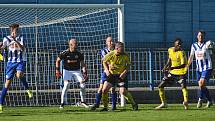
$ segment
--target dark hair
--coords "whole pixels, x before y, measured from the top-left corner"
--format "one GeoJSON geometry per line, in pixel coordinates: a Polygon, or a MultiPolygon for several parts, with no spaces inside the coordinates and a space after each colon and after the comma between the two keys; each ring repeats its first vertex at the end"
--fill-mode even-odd
{"type": "Polygon", "coordinates": [[[180,38],[175,38],[174,42],[174,44],[177,40],[181,46],[183,43],[182,39],[180,38]]]}
{"type": "Polygon", "coordinates": [[[9,27],[13,29],[15,28],[19,28],[19,24],[11,24],[9,27]]]}
{"type": "Polygon", "coordinates": [[[199,29],[198,34],[199,32],[203,34],[204,37],[206,33],[206,32],[202,30],[200,30],[199,29]]]}
{"type": "Polygon", "coordinates": [[[120,42],[118,42],[114,45],[117,46],[124,46],[124,43],[120,42]]]}

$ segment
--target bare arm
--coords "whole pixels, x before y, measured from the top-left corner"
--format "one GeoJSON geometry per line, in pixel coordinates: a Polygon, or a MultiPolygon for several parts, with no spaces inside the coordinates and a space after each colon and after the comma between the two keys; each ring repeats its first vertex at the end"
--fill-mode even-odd
{"type": "Polygon", "coordinates": [[[19,49],[20,47],[23,52],[25,49],[24,45],[20,44],[20,42],[19,42],[14,39],[14,40],[19,47],[19,49]]]}
{"type": "Polygon", "coordinates": [[[162,71],[169,70],[169,69],[171,66],[171,59],[169,57],[166,64],[163,68],[162,71]]]}
{"type": "Polygon", "coordinates": [[[188,61],[187,65],[185,66],[189,67],[191,64],[193,60],[194,56],[195,55],[190,55],[188,61]]]}
{"type": "Polygon", "coordinates": [[[108,64],[108,62],[104,62],[103,60],[103,64],[104,70],[107,76],[111,75],[110,74],[108,64]]]}
{"type": "Polygon", "coordinates": [[[56,63],[56,73],[59,72],[60,72],[60,63],[61,59],[58,57],[57,56],[56,63]]]}
{"type": "Polygon", "coordinates": [[[81,61],[80,62],[82,69],[83,73],[87,73],[87,67],[83,60],[81,61]]]}
{"type": "Polygon", "coordinates": [[[122,79],[126,79],[125,78],[130,68],[130,64],[127,64],[125,70],[120,74],[120,78],[122,79]]]}

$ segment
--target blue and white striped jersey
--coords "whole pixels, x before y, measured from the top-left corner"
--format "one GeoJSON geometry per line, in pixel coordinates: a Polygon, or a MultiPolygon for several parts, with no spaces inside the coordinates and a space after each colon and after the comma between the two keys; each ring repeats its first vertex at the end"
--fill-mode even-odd
{"type": "Polygon", "coordinates": [[[196,43],[193,43],[191,47],[191,51],[190,55],[195,55],[196,61],[196,70],[200,72],[207,70],[213,69],[212,68],[212,63],[210,55],[208,48],[205,43],[200,44],[202,45],[198,44],[198,42],[194,42],[196,43]]]}
{"type": "MultiPolygon", "coordinates": [[[[11,36],[6,36],[5,38],[4,36],[3,43],[3,47],[6,47],[8,51],[7,55],[8,59],[8,62],[19,62],[26,61],[25,53],[26,52],[22,50],[14,40],[11,36]]],[[[14,39],[17,41],[22,45],[24,45],[23,36],[18,36],[14,39]]]]}
{"type": "Polygon", "coordinates": [[[106,47],[104,48],[100,51],[101,58],[103,61],[104,56],[110,52],[110,50],[106,47]]]}

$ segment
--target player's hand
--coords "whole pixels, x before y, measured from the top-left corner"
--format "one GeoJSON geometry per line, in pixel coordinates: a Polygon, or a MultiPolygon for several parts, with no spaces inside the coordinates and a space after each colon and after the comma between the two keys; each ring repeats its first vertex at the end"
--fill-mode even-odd
{"type": "Polygon", "coordinates": [[[61,78],[61,74],[59,70],[56,70],[56,78],[59,79],[61,78]]]}
{"type": "Polygon", "coordinates": [[[106,75],[109,76],[111,75],[109,70],[105,70],[106,75]]]}
{"type": "Polygon", "coordinates": [[[123,73],[119,75],[121,76],[119,78],[122,80],[124,80],[126,76],[126,75],[127,74],[123,73]]]}
{"type": "Polygon", "coordinates": [[[83,82],[87,82],[89,79],[87,72],[83,72],[83,76],[84,80],[83,82]]]}
{"type": "Polygon", "coordinates": [[[119,77],[118,80],[120,82],[124,82],[124,78],[119,77]]]}

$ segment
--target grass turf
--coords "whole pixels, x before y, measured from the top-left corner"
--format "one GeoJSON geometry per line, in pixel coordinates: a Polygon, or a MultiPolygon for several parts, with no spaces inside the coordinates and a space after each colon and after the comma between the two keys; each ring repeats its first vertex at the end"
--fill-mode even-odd
{"type": "Polygon", "coordinates": [[[192,104],[190,105],[189,110],[184,110],[182,105],[176,104],[171,104],[167,106],[170,106],[166,109],[159,110],[155,110],[154,107],[158,105],[150,104],[146,104],[142,105],[139,105],[139,110],[137,111],[132,111],[130,106],[128,104],[125,110],[120,108],[114,112],[100,112],[99,109],[95,111],[90,111],[89,109],[81,108],[82,107],[67,106],[62,110],[59,109],[59,107],[6,107],[3,113],[0,114],[0,120],[3,121],[215,121],[215,106],[211,106],[213,107],[207,109],[203,108],[199,109],[196,108],[196,105],[192,104]]]}

